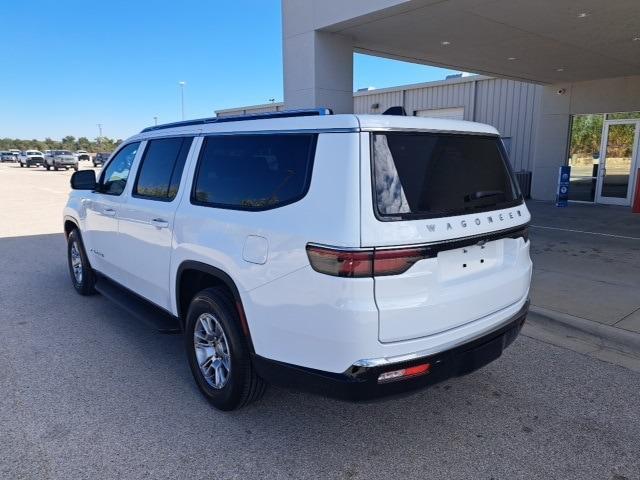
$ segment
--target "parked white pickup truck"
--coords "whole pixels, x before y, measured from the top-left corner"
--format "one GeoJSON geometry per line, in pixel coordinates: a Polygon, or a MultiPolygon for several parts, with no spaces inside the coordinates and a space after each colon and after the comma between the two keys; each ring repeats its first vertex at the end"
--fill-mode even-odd
{"type": "Polygon", "coordinates": [[[19,155],[18,160],[20,164],[20,167],[30,167],[34,165],[44,165],[44,156],[42,152],[35,150],[26,150],[19,155]]]}
{"type": "Polygon", "coordinates": [[[91,159],[90,154],[85,150],[77,150],[75,153],[75,155],[78,159],[80,161],[90,161],[91,159]]]}

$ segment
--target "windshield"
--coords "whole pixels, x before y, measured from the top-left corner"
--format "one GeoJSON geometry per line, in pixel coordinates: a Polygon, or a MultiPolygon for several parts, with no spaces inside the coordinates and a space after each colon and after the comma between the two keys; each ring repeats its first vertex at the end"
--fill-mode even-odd
{"type": "Polygon", "coordinates": [[[29,155],[42,155],[42,153],[38,151],[27,151],[26,154],[29,155]]]}
{"type": "Polygon", "coordinates": [[[72,155],[72,153],[70,151],[66,150],[62,150],[57,152],[58,155],[72,155]]]}
{"type": "Polygon", "coordinates": [[[499,138],[473,135],[393,132],[395,133],[374,134],[372,142],[376,206],[379,216],[398,219],[413,218],[429,218],[458,215],[480,211],[504,208],[521,203],[521,195],[512,175],[499,138]]]}

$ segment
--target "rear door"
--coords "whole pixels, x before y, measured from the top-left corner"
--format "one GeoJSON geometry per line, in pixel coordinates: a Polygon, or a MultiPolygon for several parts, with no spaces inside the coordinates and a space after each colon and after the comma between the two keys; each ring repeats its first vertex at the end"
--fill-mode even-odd
{"type": "Polygon", "coordinates": [[[122,207],[119,216],[118,268],[122,276],[122,283],[132,290],[164,309],[171,310],[171,301],[169,291],[169,274],[175,213],[184,189],[183,171],[194,140],[194,136],[184,136],[148,140],[138,167],[130,196],[122,207]]]}
{"type": "Polygon", "coordinates": [[[411,266],[401,273],[375,276],[375,296],[379,311],[379,338],[383,343],[429,336],[476,320],[524,300],[528,292],[531,269],[525,232],[521,229],[530,219],[509,167],[500,139],[496,136],[468,135],[432,132],[373,132],[362,134],[362,218],[361,241],[363,247],[375,247],[381,258],[406,258],[407,247],[424,246],[428,247],[409,252],[411,266]]]}

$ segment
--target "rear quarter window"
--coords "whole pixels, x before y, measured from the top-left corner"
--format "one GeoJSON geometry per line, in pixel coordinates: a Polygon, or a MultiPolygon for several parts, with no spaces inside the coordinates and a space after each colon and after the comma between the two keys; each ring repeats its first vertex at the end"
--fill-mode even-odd
{"type": "Polygon", "coordinates": [[[521,195],[512,173],[499,137],[472,135],[392,132],[372,134],[372,157],[374,184],[374,207],[378,216],[384,220],[443,217],[504,208],[521,203],[521,195]]]}
{"type": "Polygon", "coordinates": [[[192,193],[192,203],[215,207],[248,210],[265,210],[275,208],[296,202],[305,196],[309,186],[317,138],[317,134],[274,134],[240,135],[205,136],[199,159],[196,176],[192,193]]]}

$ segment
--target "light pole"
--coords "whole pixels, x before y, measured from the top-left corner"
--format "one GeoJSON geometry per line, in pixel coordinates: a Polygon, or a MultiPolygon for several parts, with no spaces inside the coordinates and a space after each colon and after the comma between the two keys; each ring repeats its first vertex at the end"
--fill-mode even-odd
{"type": "Polygon", "coordinates": [[[158,123],[158,116],[155,116],[153,117],[154,121],[154,125],[156,125],[157,127],[158,123]]]}
{"type": "Polygon", "coordinates": [[[99,123],[97,125],[99,131],[98,142],[99,147],[101,145],[102,131],[102,127],[103,125],[99,123]]]}
{"type": "Polygon", "coordinates": [[[183,81],[179,81],[181,96],[181,116],[183,121],[185,119],[184,100],[184,88],[187,82],[183,81]]]}

